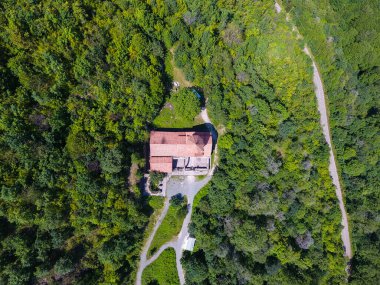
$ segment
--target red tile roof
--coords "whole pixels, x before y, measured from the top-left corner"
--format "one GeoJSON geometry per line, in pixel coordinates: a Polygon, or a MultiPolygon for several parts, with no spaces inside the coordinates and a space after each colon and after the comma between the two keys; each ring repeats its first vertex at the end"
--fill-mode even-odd
{"type": "Polygon", "coordinates": [[[165,172],[169,173],[172,172],[172,157],[151,157],[150,160],[150,170],[153,171],[165,172]]]}
{"type": "Polygon", "coordinates": [[[167,157],[151,157],[150,162],[153,163],[171,163],[172,161],[172,157],[171,157],[165,156],[167,157]]]}
{"type": "Polygon", "coordinates": [[[212,144],[212,138],[209,132],[170,132],[152,131],[150,135],[150,156],[171,156],[186,157],[207,156],[211,156],[212,144]]]}
{"type": "Polygon", "coordinates": [[[212,149],[212,138],[210,132],[175,132],[153,131],[150,134],[150,169],[154,171],[167,172],[172,172],[172,157],[210,157],[212,149]]]}

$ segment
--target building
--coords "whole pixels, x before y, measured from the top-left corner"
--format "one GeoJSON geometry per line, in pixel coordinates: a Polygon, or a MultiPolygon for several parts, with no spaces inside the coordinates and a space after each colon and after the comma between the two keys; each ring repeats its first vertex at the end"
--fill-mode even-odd
{"type": "Polygon", "coordinates": [[[174,132],[162,131],[152,131],[150,134],[150,170],[159,172],[170,173],[174,175],[203,175],[208,173],[211,165],[212,137],[209,132],[187,131],[174,132]]]}
{"type": "Polygon", "coordinates": [[[183,250],[192,251],[193,251],[196,239],[194,238],[189,237],[189,235],[187,235],[183,242],[182,247],[183,250]]]}

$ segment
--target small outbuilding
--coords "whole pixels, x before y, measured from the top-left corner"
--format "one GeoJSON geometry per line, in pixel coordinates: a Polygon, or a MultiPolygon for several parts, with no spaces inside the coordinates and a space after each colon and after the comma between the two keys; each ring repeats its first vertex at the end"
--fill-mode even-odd
{"type": "Polygon", "coordinates": [[[182,247],[183,250],[192,251],[193,251],[196,239],[194,238],[190,238],[192,237],[187,236],[185,239],[183,244],[182,247]]]}

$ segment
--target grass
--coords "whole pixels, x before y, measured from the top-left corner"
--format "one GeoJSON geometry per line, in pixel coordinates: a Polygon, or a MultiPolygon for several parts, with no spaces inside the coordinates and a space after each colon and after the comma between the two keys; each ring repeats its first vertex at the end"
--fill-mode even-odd
{"type": "MultiPolygon", "coordinates": [[[[173,77],[174,81],[180,82],[179,83],[181,88],[182,87],[192,87],[193,85],[193,83],[189,81],[187,81],[185,75],[181,69],[175,66],[173,66],[173,77]]],[[[171,60],[172,64],[174,64],[174,60],[171,60]]]]}
{"type": "Polygon", "coordinates": [[[213,151],[211,155],[211,167],[213,167],[215,162],[215,151],[213,151]]]}
{"type": "MultiPolygon", "coordinates": [[[[178,96],[174,95],[177,93],[179,94],[185,90],[187,90],[194,85],[191,82],[187,81],[185,75],[181,69],[176,66],[174,61],[175,51],[176,47],[174,46],[169,50],[171,51],[170,58],[171,72],[173,76],[173,81],[179,82],[180,86],[178,90],[173,92],[170,98],[165,105],[153,122],[154,125],[159,128],[190,128],[202,122],[199,118],[195,118],[200,110],[196,110],[193,116],[187,116],[187,114],[191,114],[196,109],[200,107],[195,105],[190,102],[189,109],[183,108],[189,100],[189,95],[182,97],[183,102],[178,102],[178,96]]],[[[190,95],[194,95],[189,91],[190,95]]]]}
{"type": "Polygon", "coordinates": [[[154,119],[153,123],[156,127],[163,128],[191,128],[196,124],[195,117],[199,114],[200,110],[200,101],[197,97],[191,90],[183,88],[176,92],[172,92],[170,97],[160,112],[158,116],[154,119]]]}
{"type": "Polygon", "coordinates": [[[176,267],[176,261],[175,252],[173,248],[169,248],[162,252],[162,253],[157,259],[144,270],[142,277],[142,285],[151,285],[155,284],[164,285],[176,285],[180,284],[176,267]]]}
{"type": "Polygon", "coordinates": [[[181,229],[183,221],[186,215],[187,211],[187,201],[186,200],[180,205],[173,205],[173,203],[170,204],[168,211],[162,223],[158,229],[155,235],[150,247],[148,251],[148,256],[152,256],[161,246],[167,242],[171,241],[174,237],[178,235],[181,229]]]}
{"type": "Polygon", "coordinates": [[[175,65],[175,59],[174,61],[176,47],[174,45],[170,50],[171,54],[172,54],[170,62],[173,70],[173,81],[175,81],[179,82],[181,88],[182,87],[192,87],[193,85],[193,83],[187,80],[186,81],[186,77],[184,73],[180,68],[175,65]]]}
{"type": "Polygon", "coordinates": [[[160,196],[150,196],[149,198],[149,202],[148,202],[149,204],[154,210],[155,211],[162,208],[164,204],[164,198],[160,196]]]}
{"type": "Polygon", "coordinates": [[[149,205],[153,210],[153,214],[150,216],[149,221],[147,227],[144,232],[144,245],[147,238],[148,238],[150,234],[153,229],[156,220],[160,214],[164,204],[164,198],[160,196],[150,196],[149,199],[148,203],[149,205]]]}
{"type": "Polygon", "coordinates": [[[196,176],[195,177],[196,181],[200,181],[206,178],[208,176],[206,175],[198,175],[196,176]]]}
{"type": "Polygon", "coordinates": [[[174,109],[169,109],[171,108],[164,107],[160,112],[158,116],[154,119],[153,123],[156,127],[161,128],[190,128],[197,124],[196,123],[194,119],[190,120],[186,118],[185,118],[174,109]]]}

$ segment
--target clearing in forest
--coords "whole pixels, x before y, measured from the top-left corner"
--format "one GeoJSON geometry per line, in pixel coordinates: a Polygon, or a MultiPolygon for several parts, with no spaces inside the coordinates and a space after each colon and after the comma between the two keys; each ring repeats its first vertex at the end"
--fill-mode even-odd
{"type": "Polygon", "coordinates": [[[199,114],[200,110],[200,101],[194,93],[190,89],[184,88],[176,92],[172,92],[171,96],[160,112],[158,116],[154,119],[153,123],[156,127],[161,128],[191,128],[196,125],[195,117],[199,114]]]}
{"type": "Polygon", "coordinates": [[[171,58],[170,62],[172,66],[173,70],[173,81],[179,82],[181,88],[182,87],[186,87],[188,88],[193,86],[193,83],[187,80],[185,75],[181,68],[177,67],[175,63],[175,52],[176,48],[174,45],[170,50],[171,54],[171,58]]]}

